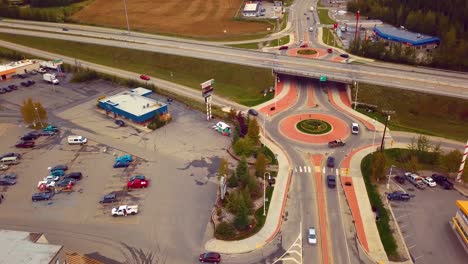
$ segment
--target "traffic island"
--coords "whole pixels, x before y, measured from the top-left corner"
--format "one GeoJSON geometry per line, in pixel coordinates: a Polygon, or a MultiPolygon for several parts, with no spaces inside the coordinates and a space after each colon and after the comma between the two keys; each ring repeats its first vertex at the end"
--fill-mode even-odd
{"type": "Polygon", "coordinates": [[[317,135],[320,134],[325,134],[332,130],[332,126],[327,122],[322,120],[316,119],[306,119],[308,120],[303,120],[296,124],[296,128],[300,131],[304,133],[317,135]]]}
{"type": "Polygon", "coordinates": [[[298,49],[297,54],[302,55],[313,55],[317,54],[317,51],[310,49],[305,49],[303,50],[299,50],[298,49]]]}

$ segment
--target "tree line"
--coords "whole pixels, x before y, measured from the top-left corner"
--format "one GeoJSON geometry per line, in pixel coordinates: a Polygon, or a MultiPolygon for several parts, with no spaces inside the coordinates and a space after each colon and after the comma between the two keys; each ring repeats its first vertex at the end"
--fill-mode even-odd
{"type": "Polygon", "coordinates": [[[362,16],[379,19],[396,26],[403,26],[409,30],[421,33],[441,37],[441,45],[434,51],[431,61],[421,62],[433,67],[446,68],[455,70],[468,71],[468,60],[465,59],[468,55],[468,19],[465,18],[468,13],[468,7],[465,0],[439,1],[411,0],[358,0],[348,2],[347,7],[349,12],[355,12],[359,10],[362,16]]]}
{"type": "Polygon", "coordinates": [[[7,0],[0,0],[0,17],[5,17],[17,19],[32,20],[52,22],[73,22],[69,18],[73,13],[73,9],[68,8],[64,7],[73,3],[83,1],[81,0],[35,0],[25,1],[25,3],[29,3],[31,7],[25,7],[11,6],[7,0]],[[47,7],[56,7],[58,6],[62,6],[65,8],[53,9],[41,9],[47,7]]]}

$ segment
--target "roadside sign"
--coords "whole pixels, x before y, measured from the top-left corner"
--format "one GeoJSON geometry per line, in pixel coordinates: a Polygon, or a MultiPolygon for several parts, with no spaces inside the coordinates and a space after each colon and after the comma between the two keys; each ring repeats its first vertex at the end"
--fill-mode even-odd
{"type": "Polygon", "coordinates": [[[320,79],[318,79],[322,82],[323,82],[327,81],[327,77],[325,76],[320,76],[320,79]]]}
{"type": "Polygon", "coordinates": [[[202,89],[202,96],[205,98],[210,96],[213,92],[214,88],[213,86],[215,81],[213,80],[215,79],[211,79],[211,80],[206,81],[200,84],[202,89]]]}

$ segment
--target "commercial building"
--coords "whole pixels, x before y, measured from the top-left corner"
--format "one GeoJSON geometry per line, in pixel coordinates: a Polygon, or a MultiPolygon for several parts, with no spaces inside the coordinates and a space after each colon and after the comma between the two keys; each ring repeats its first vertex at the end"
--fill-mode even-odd
{"type": "Polygon", "coordinates": [[[47,244],[49,243],[42,233],[33,233],[9,230],[0,230],[0,263],[5,263],[38,264],[51,264],[62,263],[65,259],[62,251],[63,247],[64,246],[47,244]]]}
{"type": "Polygon", "coordinates": [[[435,48],[441,43],[439,38],[409,31],[402,27],[399,28],[391,26],[386,25],[384,26],[378,26],[374,27],[374,32],[376,37],[381,40],[389,42],[401,43],[408,46],[411,46],[417,49],[431,49],[435,48]]]}
{"type": "Polygon", "coordinates": [[[468,254],[468,200],[457,200],[456,203],[458,209],[455,215],[450,222],[453,229],[457,237],[464,248],[467,254],[468,254]]]}
{"type": "Polygon", "coordinates": [[[257,3],[247,2],[242,12],[243,15],[249,17],[256,17],[258,14],[259,8],[259,4],[257,3]]]}
{"type": "Polygon", "coordinates": [[[5,80],[10,79],[13,75],[18,74],[23,74],[40,68],[40,61],[36,60],[32,60],[27,59],[23,60],[9,63],[8,64],[0,65],[0,78],[1,80],[5,80]]]}
{"type": "Polygon", "coordinates": [[[158,101],[147,97],[148,95],[152,94],[152,91],[141,87],[133,89],[99,100],[99,106],[107,112],[105,113],[113,113],[115,118],[120,117],[130,120],[136,123],[144,125],[152,120],[157,115],[162,115],[168,113],[168,105],[158,101]]]}

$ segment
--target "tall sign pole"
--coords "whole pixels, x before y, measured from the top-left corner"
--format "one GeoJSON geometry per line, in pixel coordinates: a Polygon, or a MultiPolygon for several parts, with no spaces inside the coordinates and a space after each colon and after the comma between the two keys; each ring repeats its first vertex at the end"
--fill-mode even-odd
{"type": "Polygon", "coordinates": [[[468,141],[467,141],[462,159],[458,173],[456,179],[457,182],[461,182],[461,178],[464,170],[465,164],[466,159],[468,154],[468,141]]]}
{"type": "Polygon", "coordinates": [[[127,5],[126,0],[124,0],[124,6],[126,19],[127,25],[128,35],[130,35],[130,29],[128,15],[127,9],[127,5]]]}
{"type": "Polygon", "coordinates": [[[201,86],[202,92],[202,96],[204,97],[206,105],[207,121],[211,120],[212,115],[211,106],[212,98],[212,94],[214,90],[214,79],[212,79],[200,84],[201,86]]]}

